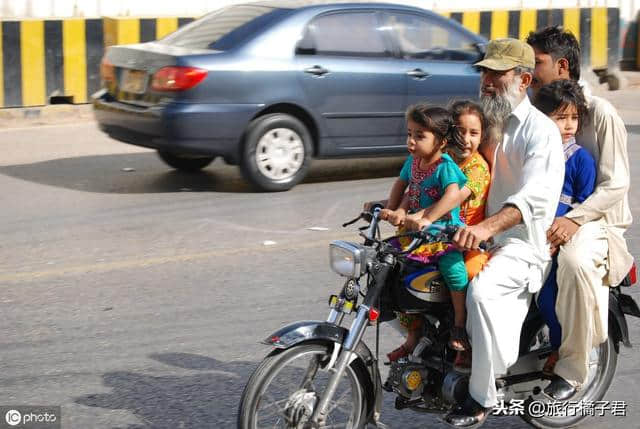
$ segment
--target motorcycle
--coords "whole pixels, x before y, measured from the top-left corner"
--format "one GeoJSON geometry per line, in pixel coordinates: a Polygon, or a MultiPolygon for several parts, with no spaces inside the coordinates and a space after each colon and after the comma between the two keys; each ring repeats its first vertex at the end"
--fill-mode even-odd
{"type": "MultiPolygon", "coordinates": [[[[435,232],[426,230],[402,234],[413,239],[404,251],[391,244],[400,235],[380,240],[379,217],[381,206],[376,207],[342,226],[364,219],[370,225],[360,228],[364,244],[336,240],[330,244],[330,262],[332,270],[346,279],[341,291],[329,299],[330,312],[326,321],[300,321],[281,328],[262,342],[273,348],[250,377],[242,395],[238,413],[238,428],[243,429],[277,427],[305,429],[318,428],[363,428],[370,424],[382,428],[386,427],[380,420],[383,390],[396,394],[395,408],[430,413],[446,413],[467,396],[469,375],[455,370],[453,364],[455,352],[446,347],[454,317],[448,290],[435,265],[417,265],[406,256],[426,242],[451,241],[456,228],[447,227],[435,232]],[[422,335],[412,354],[391,363],[387,380],[382,384],[378,363],[379,325],[394,318],[394,310],[423,316],[422,335]],[[376,326],[376,355],[362,340],[369,326],[376,326]],[[349,328],[341,326],[349,314],[354,316],[349,328]]],[[[548,330],[533,301],[521,331],[519,358],[506,374],[496,379],[500,404],[519,404],[521,418],[536,428],[561,428],[575,425],[587,417],[589,413],[564,412],[550,411],[553,405],[542,392],[549,379],[542,372],[542,366],[551,352],[548,330]]],[[[631,347],[625,314],[640,317],[640,310],[631,296],[623,293],[623,288],[636,283],[635,265],[620,286],[609,288],[609,339],[591,352],[588,381],[570,401],[596,402],[603,398],[615,374],[620,344],[631,347]]]]}

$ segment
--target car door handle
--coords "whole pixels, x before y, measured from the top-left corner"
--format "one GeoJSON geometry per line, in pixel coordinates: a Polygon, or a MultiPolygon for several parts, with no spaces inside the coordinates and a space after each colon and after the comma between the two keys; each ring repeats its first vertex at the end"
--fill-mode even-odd
{"type": "Polygon", "coordinates": [[[418,68],[407,72],[406,74],[414,78],[419,79],[423,79],[430,76],[430,74],[426,72],[421,69],[418,68]]]}
{"type": "Polygon", "coordinates": [[[330,71],[318,65],[314,65],[314,66],[304,69],[304,72],[318,76],[323,76],[323,75],[328,73],[330,71]]]}

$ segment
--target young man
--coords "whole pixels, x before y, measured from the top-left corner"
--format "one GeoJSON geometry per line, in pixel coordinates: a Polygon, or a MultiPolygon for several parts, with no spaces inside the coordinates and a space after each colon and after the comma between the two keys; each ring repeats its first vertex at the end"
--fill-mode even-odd
{"type": "Polygon", "coordinates": [[[527,95],[535,64],[533,49],[524,42],[514,39],[500,39],[489,42],[484,60],[475,65],[482,67],[481,90],[481,102],[490,122],[502,136],[494,139],[482,150],[493,167],[492,177],[487,204],[487,218],[478,224],[459,230],[453,240],[464,250],[477,249],[481,241],[493,238],[494,245],[489,262],[470,283],[467,295],[467,329],[472,337],[472,367],[467,400],[445,417],[445,421],[456,427],[468,427],[482,424],[497,401],[495,377],[504,373],[517,360],[521,327],[527,313],[533,294],[540,289],[551,259],[545,231],[551,226],[560,195],[564,174],[564,160],[561,137],[557,126],[548,117],[531,105],[527,95]]]}
{"type": "MultiPolygon", "coordinates": [[[[590,351],[608,338],[608,286],[618,285],[629,271],[633,262],[623,235],[632,222],[627,196],[630,182],[626,127],[613,106],[602,98],[587,95],[588,123],[577,137],[577,143],[591,153],[597,163],[597,178],[595,190],[591,196],[564,216],[556,218],[547,234],[553,252],[559,248],[557,277],[558,291],[556,310],[562,331],[559,359],[555,367],[555,376],[544,392],[556,400],[568,400],[587,379],[590,351]]],[[[526,41],[534,48],[536,62],[532,86],[534,93],[542,86],[560,79],[580,80],[580,50],[578,42],[572,34],[557,27],[548,27],[531,34],[526,41]]]]}

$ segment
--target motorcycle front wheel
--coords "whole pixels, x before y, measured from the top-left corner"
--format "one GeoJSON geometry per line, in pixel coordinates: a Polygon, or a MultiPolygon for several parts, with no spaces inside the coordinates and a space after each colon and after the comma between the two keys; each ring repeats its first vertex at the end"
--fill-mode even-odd
{"type": "MultiPolygon", "coordinates": [[[[289,428],[303,429],[308,421],[333,372],[328,369],[333,348],[333,344],[317,343],[303,343],[284,350],[276,350],[267,356],[251,376],[243,392],[238,413],[238,429],[289,428]]],[[[327,408],[328,412],[325,421],[320,422],[319,428],[337,428],[358,429],[366,426],[367,414],[367,389],[370,384],[368,373],[360,360],[356,359],[347,367],[327,408]]]]}
{"type": "MultiPolygon", "coordinates": [[[[610,332],[607,340],[591,351],[589,359],[589,369],[587,381],[574,397],[564,403],[554,403],[549,399],[546,411],[539,409],[538,415],[532,415],[529,408],[525,405],[525,412],[521,417],[531,425],[540,429],[563,428],[574,426],[590,415],[587,409],[580,408],[596,402],[602,400],[610,385],[615,374],[618,355],[611,332],[610,332]]],[[[542,324],[533,340],[531,350],[541,347],[549,347],[548,328],[542,324]]]]}

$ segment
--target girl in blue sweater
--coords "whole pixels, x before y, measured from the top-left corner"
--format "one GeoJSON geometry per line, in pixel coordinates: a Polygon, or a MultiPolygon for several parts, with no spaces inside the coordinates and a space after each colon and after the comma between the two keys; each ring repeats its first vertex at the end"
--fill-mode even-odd
{"type": "MultiPolygon", "coordinates": [[[[576,135],[584,125],[587,117],[587,105],[581,88],[578,83],[572,80],[557,80],[541,88],[535,98],[534,105],[553,120],[558,126],[562,137],[565,161],[565,176],[561,195],[555,217],[561,217],[571,210],[573,204],[583,202],[591,195],[595,186],[597,170],[595,161],[589,152],[576,143],[576,135]]],[[[561,341],[561,327],[558,321],[555,309],[557,290],[556,274],[557,268],[557,248],[552,245],[550,250],[554,256],[552,266],[548,277],[538,296],[538,306],[549,328],[550,338],[553,351],[544,365],[543,373],[551,376],[556,362],[561,341]]]]}

